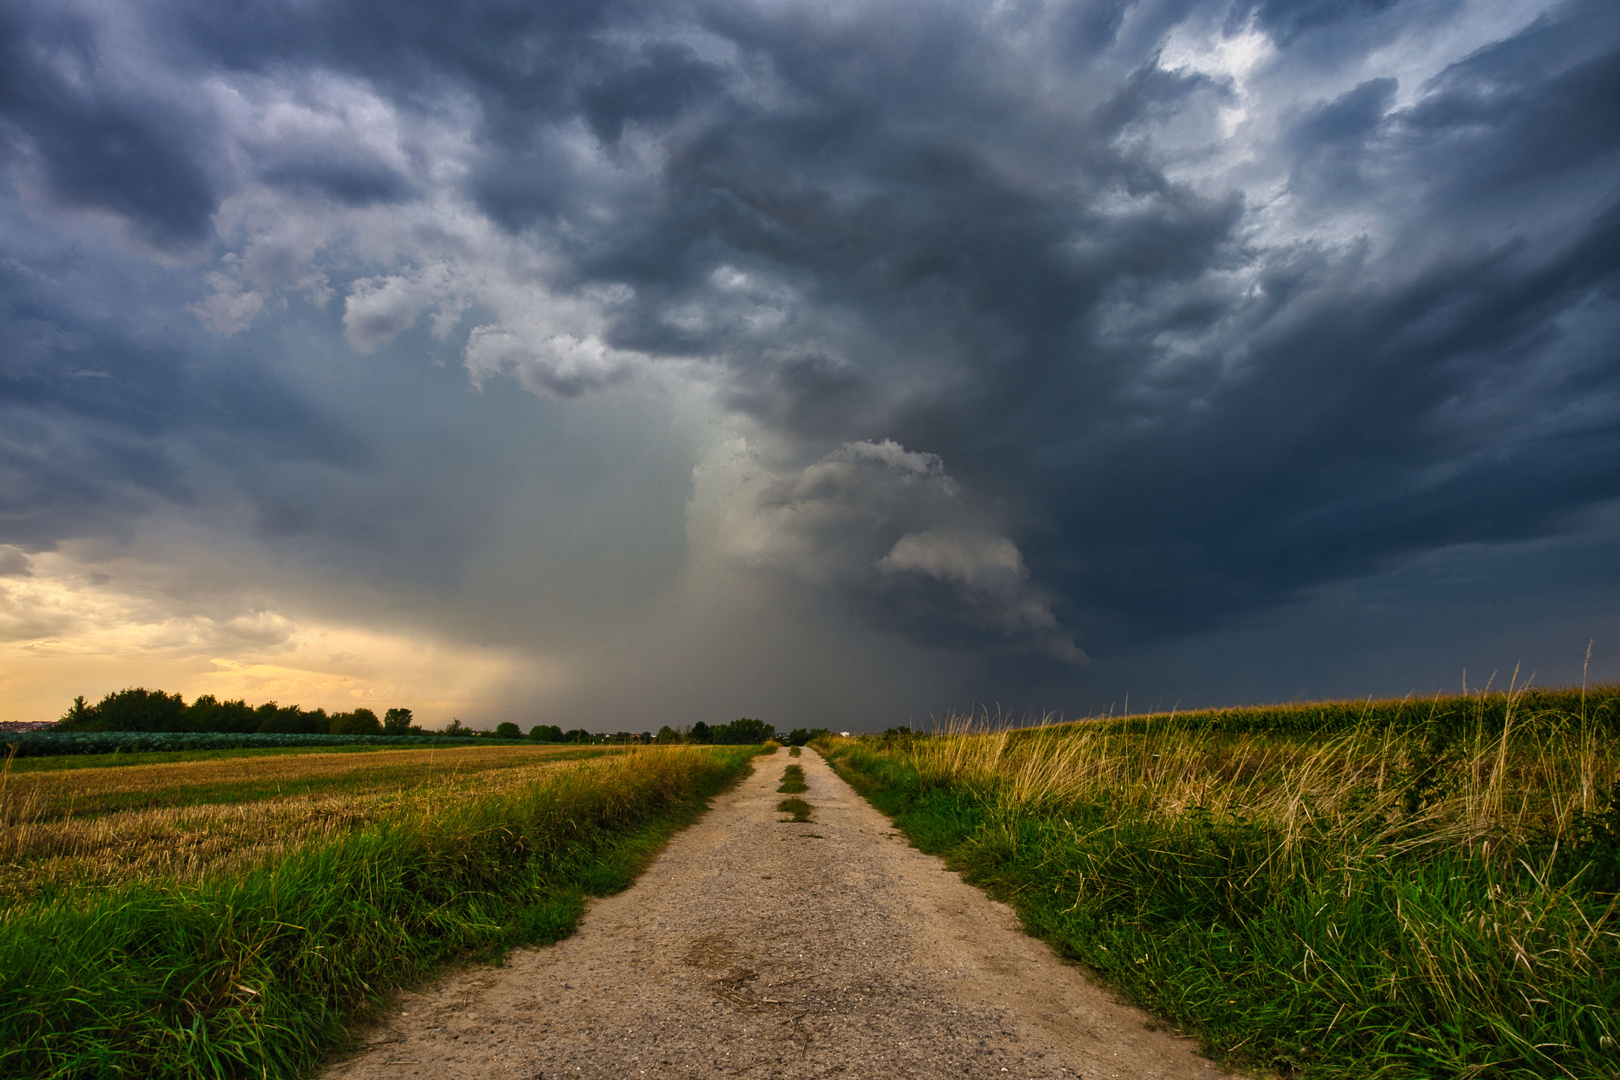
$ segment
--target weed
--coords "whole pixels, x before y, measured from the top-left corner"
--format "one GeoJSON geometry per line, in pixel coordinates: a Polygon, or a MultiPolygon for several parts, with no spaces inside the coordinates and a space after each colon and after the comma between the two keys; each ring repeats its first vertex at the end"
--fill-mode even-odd
{"type": "Polygon", "coordinates": [[[777,806],[778,812],[791,814],[792,816],[789,820],[793,822],[809,822],[811,818],[812,806],[798,796],[780,801],[777,806]]]}
{"type": "Polygon", "coordinates": [[[808,790],[802,766],[796,765],[790,765],[785,768],[782,781],[777,791],[784,794],[799,794],[808,790]]]}

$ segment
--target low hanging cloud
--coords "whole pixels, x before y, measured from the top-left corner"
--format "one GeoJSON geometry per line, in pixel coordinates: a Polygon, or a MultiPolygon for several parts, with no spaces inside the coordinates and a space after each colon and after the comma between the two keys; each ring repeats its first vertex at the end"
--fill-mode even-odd
{"type": "Polygon", "coordinates": [[[1085,664],[1086,656],[1060,627],[1048,597],[1030,583],[1030,574],[1014,541],[999,533],[959,484],[948,475],[939,456],[909,451],[891,440],[847,443],[796,474],[765,483],[734,522],[727,553],[734,561],[787,576],[840,597],[887,626],[944,646],[1024,652],[1071,664],[1085,664]]]}

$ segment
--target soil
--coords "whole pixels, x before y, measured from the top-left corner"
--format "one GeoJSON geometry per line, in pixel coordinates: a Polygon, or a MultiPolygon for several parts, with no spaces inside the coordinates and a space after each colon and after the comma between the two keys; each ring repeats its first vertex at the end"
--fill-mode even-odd
{"type": "Polygon", "coordinates": [[[593,903],[575,935],[551,947],[514,951],[502,967],[461,970],[419,993],[402,994],[364,1039],[366,1048],[329,1066],[328,1080],[555,1080],[608,1077],[717,1077],[782,1078],[1111,1077],[1213,1080],[1224,1075],[1187,1041],[1158,1029],[1150,1015],[1119,1003],[1022,931],[1014,913],[947,871],[941,861],[912,848],[808,748],[801,757],[814,817],[794,824],[775,810],[786,753],[757,759],[754,773],[671,843],[631,889],[593,903]]]}

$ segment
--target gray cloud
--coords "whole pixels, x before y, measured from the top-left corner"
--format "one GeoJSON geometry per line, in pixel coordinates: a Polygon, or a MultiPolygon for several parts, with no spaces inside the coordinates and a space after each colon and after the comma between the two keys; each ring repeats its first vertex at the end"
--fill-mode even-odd
{"type": "Polygon", "coordinates": [[[652,434],[649,415],[709,401],[717,424],[754,431],[773,485],[752,492],[728,550],[782,590],[815,591],[890,638],[981,660],[987,678],[1074,687],[1080,658],[1140,657],[1458,548],[1583,538],[1620,493],[1620,363],[1614,349],[1620,269],[1620,13],[1599,0],[1482,13],[1445,2],[1088,2],[1050,6],[710,3],[249,5],[155,4],[131,13],[18,2],[0,14],[0,121],[11,259],[0,267],[1,541],[39,548],[79,535],[129,536],[141,521],[241,503],[251,536],[313,566],[354,568],[381,587],[461,595],[459,620],[543,639],[517,611],[571,611],[591,589],[655,595],[699,552],[677,523],[705,437],[688,417],[652,434]],[[652,539],[590,543],[562,515],[598,515],[652,539]],[[543,482],[523,482],[529,423],[545,427],[543,482]],[[528,557],[538,578],[583,584],[512,587],[528,557]],[[642,476],[580,464],[625,456],[642,476]],[[517,490],[553,510],[510,510],[517,490]],[[508,380],[537,399],[509,402],[508,380]]]}
{"type": "Polygon", "coordinates": [[[898,628],[914,638],[961,648],[1027,652],[1081,665],[1086,656],[1062,630],[1052,612],[1049,598],[1029,584],[1029,572],[1017,547],[946,472],[938,456],[908,451],[894,441],[848,443],[793,475],[769,482],[739,515],[728,546],[733,560],[786,575],[814,589],[831,591],[856,604],[870,618],[898,628]]]}

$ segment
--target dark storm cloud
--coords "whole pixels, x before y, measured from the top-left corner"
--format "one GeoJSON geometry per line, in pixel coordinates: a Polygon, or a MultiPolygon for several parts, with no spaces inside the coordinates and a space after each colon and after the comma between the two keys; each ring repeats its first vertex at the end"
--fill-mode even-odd
{"type": "Polygon", "coordinates": [[[107,72],[106,42],[98,40],[98,26],[70,8],[48,5],[8,4],[0,13],[0,137],[6,158],[35,167],[51,195],[65,204],[106,210],[126,218],[144,238],[161,247],[195,244],[206,237],[218,192],[199,143],[204,132],[180,102],[165,101],[107,72]]]}
{"type": "Polygon", "coordinates": [[[0,264],[0,541],[47,547],[65,537],[127,535],[131,520],[161,505],[193,505],[199,497],[189,475],[200,457],[244,475],[264,463],[318,461],[351,468],[364,457],[355,439],[297,389],[246,356],[217,356],[217,344],[190,327],[154,342],[151,328],[132,325],[128,310],[106,309],[107,299],[128,300],[137,308],[179,306],[161,283],[167,274],[147,274],[158,283],[118,298],[117,275],[77,252],[42,254],[39,234],[17,219],[5,222],[11,257],[0,264]]]}
{"type": "MultiPolygon", "coordinates": [[[[1416,38],[1466,28],[1467,11],[1411,0],[1052,5],[192,4],[153,7],[124,66],[109,64],[122,26],[47,5],[11,5],[4,19],[1,104],[9,163],[53,202],[120,215],[148,243],[179,249],[227,241],[210,224],[227,197],[254,183],[299,202],[426,212],[434,200],[460,200],[514,247],[464,273],[330,247],[304,257],[349,296],[351,341],[368,351],[409,332],[431,311],[479,380],[503,371],[559,397],[627,384],[646,364],[694,365],[727,405],[767,431],[783,483],[752,510],[805,563],[885,625],[953,646],[1007,639],[1062,660],[1054,641],[1097,650],[1218,625],[1322,585],[1366,575],[1454,544],[1521,540],[1572,530],[1620,492],[1620,365],[1613,344],[1620,254],[1620,9],[1597,0],[1558,6],[1438,70],[1380,69],[1422,52],[1416,38]],[[246,134],[225,105],[189,102],[178,88],[217,78],[246,98],[264,82],[317,99],[325,78],[375,97],[402,132],[395,151],[355,134],[364,124],[246,134]],[[923,456],[974,496],[971,520],[876,482],[807,494],[806,481],[856,446],[923,456]],[[576,326],[457,314],[497,302],[467,282],[523,245],[545,254],[528,278],[591,313],[576,326]],[[468,141],[450,169],[423,135],[436,122],[468,141]],[[1176,34],[1215,44],[1188,61],[1176,34]],[[1243,64],[1216,54],[1234,41],[1251,50],[1243,64]]],[[[85,437],[54,450],[43,434],[7,444],[22,490],[90,503],[122,468],[147,478],[131,487],[183,499],[180,480],[165,479],[161,440],[148,459],[85,437]]],[[[97,397],[150,382],[192,386],[159,353],[93,340],[110,378],[6,384],[22,432],[57,411],[95,416],[97,397]]],[[[148,406],[138,388],[108,431],[158,430],[198,410],[190,392],[148,406]]],[[[14,306],[18,352],[69,355],[53,336],[91,333],[14,306]]],[[[274,295],[242,289],[220,328],[244,327],[274,295]]],[[[306,423],[215,405],[255,432],[306,423]]]]}

